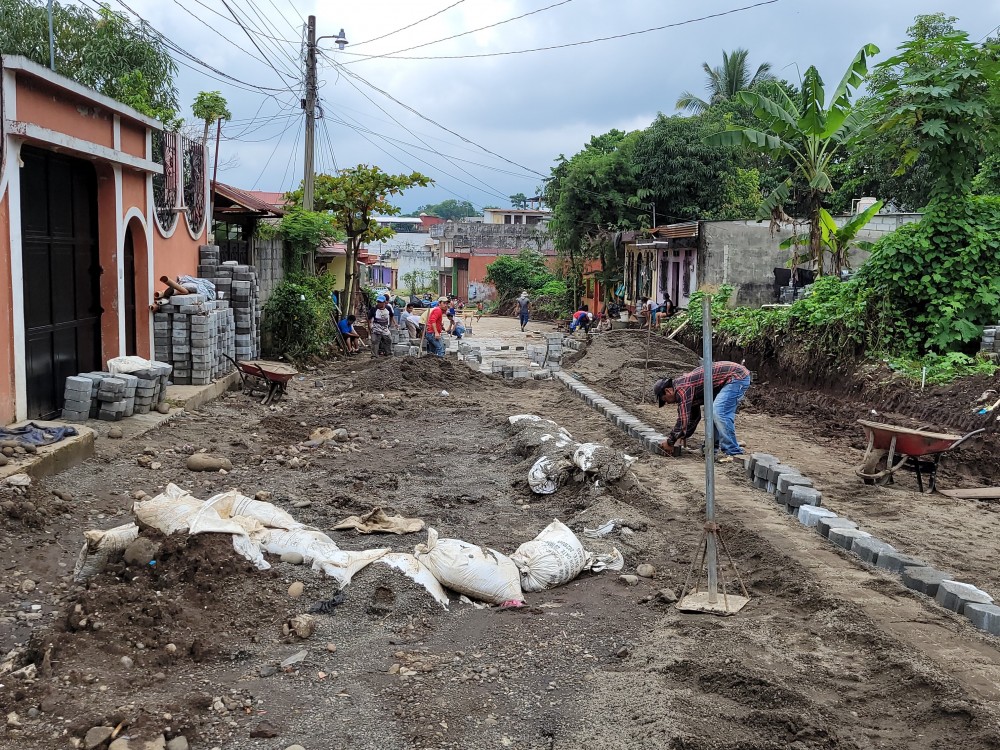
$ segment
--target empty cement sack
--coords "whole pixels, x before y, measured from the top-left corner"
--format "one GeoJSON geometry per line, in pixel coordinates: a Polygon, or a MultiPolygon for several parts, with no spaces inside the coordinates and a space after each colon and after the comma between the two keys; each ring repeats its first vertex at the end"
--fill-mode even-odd
{"type": "Polygon", "coordinates": [[[122,555],[128,545],[139,536],[139,527],[134,523],[130,523],[107,530],[92,530],[84,533],[85,541],[77,559],[74,570],[74,580],[78,582],[84,581],[101,572],[106,566],[109,561],[122,555]]]}
{"type": "Polygon", "coordinates": [[[414,555],[434,576],[443,585],[469,597],[495,604],[519,603],[523,601],[519,570],[510,558],[495,550],[484,548],[456,539],[439,539],[435,529],[430,527],[426,544],[416,545],[414,555]]]}
{"type": "Polygon", "coordinates": [[[305,564],[311,564],[312,569],[321,572],[337,581],[340,588],[347,586],[354,574],[372,562],[392,551],[388,548],[357,551],[343,551],[328,536],[316,530],[300,529],[289,531],[278,529],[266,529],[253,536],[268,553],[280,555],[293,552],[301,555],[305,564]]]}
{"type": "Polygon", "coordinates": [[[536,592],[565,584],[575,578],[584,568],[587,563],[588,555],[580,541],[570,529],[558,520],[555,520],[531,541],[521,544],[511,557],[520,572],[521,589],[526,592],[536,592]]]}
{"type": "Polygon", "coordinates": [[[264,527],[291,530],[308,527],[297,521],[287,512],[270,503],[259,501],[241,494],[236,490],[232,490],[211,497],[206,503],[214,507],[222,518],[240,517],[246,517],[259,521],[264,527]]]}
{"type": "Polygon", "coordinates": [[[203,533],[224,533],[245,535],[245,530],[239,525],[221,517],[215,507],[191,495],[173,483],[167,485],[163,493],[149,500],[138,502],[133,505],[133,512],[139,524],[154,528],[166,535],[186,531],[192,535],[203,533]]]}
{"type": "Polygon", "coordinates": [[[402,573],[421,586],[447,611],[449,602],[448,597],[441,584],[435,577],[431,571],[413,555],[405,553],[389,553],[378,559],[376,563],[384,564],[402,573]]]}

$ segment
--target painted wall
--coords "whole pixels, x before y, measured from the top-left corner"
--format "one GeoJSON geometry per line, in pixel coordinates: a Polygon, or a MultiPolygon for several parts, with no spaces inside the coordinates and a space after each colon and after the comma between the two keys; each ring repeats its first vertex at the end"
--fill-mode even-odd
{"type": "Polygon", "coordinates": [[[17,121],[29,122],[54,131],[73,135],[84,140],[110,148],[114,148],[113,125],[113,114],[95,106],[88,106],[76,99],[66,97],[56,86],[22,75],[17,76],[17,121]]]}
{"type": "Polygon", "coordinates": [[[8,245],[9,229],[9,195],[5,192],[0,198],[0,248],[5,248],[6,252],[0,251],[0,333],[2,333],[2,344],[0,344],[0,423],[5,424],[12,420],[15,412],[14,346],[13,335],[13,310],[11,268],[11,258],[8,245]]]}

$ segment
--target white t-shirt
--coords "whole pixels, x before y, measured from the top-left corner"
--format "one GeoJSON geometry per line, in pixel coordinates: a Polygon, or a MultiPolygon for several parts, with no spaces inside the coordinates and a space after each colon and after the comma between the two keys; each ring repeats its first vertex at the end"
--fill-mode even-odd
{"type": "Polygon", "coordinates": [[[372,332],[380,334],[388,334],[391,317],[388,307],[380,310],[376,307],[373,312],[372,327],[372,332]]]}

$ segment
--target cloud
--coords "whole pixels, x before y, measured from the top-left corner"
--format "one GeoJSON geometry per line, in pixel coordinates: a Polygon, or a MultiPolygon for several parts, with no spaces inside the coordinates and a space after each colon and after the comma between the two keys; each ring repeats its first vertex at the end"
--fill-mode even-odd
{"type": "MultiPolygon", "coordinates": [[[[455,196],[478,205],[496,205],[515,192],[532,193],[559,154],[573,155],[594,135],[616,128],[628,130],[646,127],[659,111],[674,113],[673,104],[681,90],[703,91],[702,61],[717,64],[723,50],[747,47],[752,65],[768,60],[777,74],[792,80],[814,63],[830,86],[838,82],[848,62],[864,43],[875,42],[887,55],[902,41],[914,15],[940,11],[940,1],[913,0],[905,5],[844,0],[837,5],[787,0],[722,17],[629,38],[529,54],[467,59],[409,60],[359,58],[421,45],[542,8],[560,0],[467,0],[425,22],[381,40],[362,43],[446,8],[454,0],[372,0],[366,3],[334,4],[303,0],[226,0],[252,32],[264,55],[234,22],[220,0],[137,1],[131,6],[169,38],[204,61],[247,83],[286,91],[249,91],[183,67],[177,81],[186,109],[201,90],[220,90],[227,96],[235,121],[226,125],[223,156],[238,154],[238,166],[220,175],[221,180],[245,188],[288,190],[301,180],[303,139],[297,64],[304,15],[317,14],[319,35],[334,35],[343,27],[351,43],[342,55],[329,39],[320,44],[334,62],[324,59],[319,74],[325,119],[317,129],[317,167],[323,172],[347,164],[375,163],[390,171],[421,171],[437,180],[434,187],[408,191],[399,201],[405,209],[455,196]],[[515,166],[431,124],[369,87],[369,83],[464,137],[526,168],[515,166]],[[190,9],[206,26],[177,6],[190,9]]],[[[633,0],[611,4],[602,0],[573,0],[522,19],[403,53],[410,56],[468,55],[570,43],[669,24],[750,4],[752,0],[719,0],[698,4],[669,0],[633,0]]],[[[976,40],[991,30],[1000,18],[1000,0],[951,0],[948,10],[976,40]]]]}

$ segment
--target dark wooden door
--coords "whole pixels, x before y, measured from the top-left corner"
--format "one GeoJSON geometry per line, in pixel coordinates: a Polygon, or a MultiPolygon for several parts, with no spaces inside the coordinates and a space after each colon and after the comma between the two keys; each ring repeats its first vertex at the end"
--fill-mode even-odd
{"type": "Polygon", "coordinates": [[[100,300],[100,271],[97,232],[96,174],[91,164],[79,160],[26,146],[21,149],[22,254],[26,348],[27,410],[28,418],[45,418],[55,416],[62,406],[65,378],[81,372],[101,369],[100,300]]]}
{"type": "Polygon", "coordinates": [[[127,229],[124,242],[123,260],[124,264],[124,287],[125,341],[126,355],[133,356],[138,354],[136,327],[137,317],[135,274],[136,274],[134,241],[131,229],[127,229]]]}

